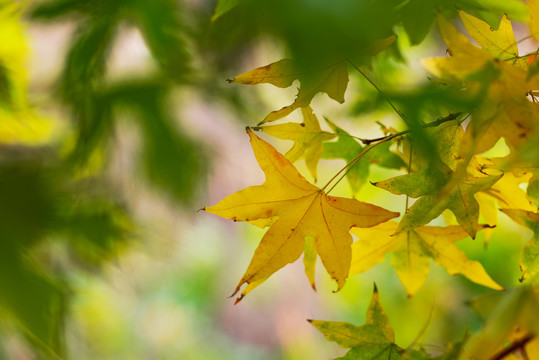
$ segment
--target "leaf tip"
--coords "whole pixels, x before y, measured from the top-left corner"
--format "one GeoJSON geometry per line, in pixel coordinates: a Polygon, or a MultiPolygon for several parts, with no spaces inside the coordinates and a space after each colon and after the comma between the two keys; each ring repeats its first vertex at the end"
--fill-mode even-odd
{"type": "Polygon", "coordinates": [[[378,290],[377,286],[375,282],[373,282],[373,294],[378,294],[378,290]]]}
{"type": "Polygon", "coordinates": [[[310,323],[311,325],[314,320],[312,319],[306,319],[306,321],[310,323]]]}
{"type": "Polygon", "coordinates": [[[236,305],[246,296],[243,294],[239,294],[241,295],[237,298],[236,299],[234,303],[234,305],[236,305]]]}
{"type": "Polygon", "coordinates": [[[228,79],[225,80],[229,83],[229,84],[234,82],[235,80],[235,78],[230,79],[229,77],[228,79]]]}
{"type": "Polygon", "coordinates": [[[197,213],[201,211],[206,211],[206,207],[203,207],[199,209],[195,212],[197,213]]]}

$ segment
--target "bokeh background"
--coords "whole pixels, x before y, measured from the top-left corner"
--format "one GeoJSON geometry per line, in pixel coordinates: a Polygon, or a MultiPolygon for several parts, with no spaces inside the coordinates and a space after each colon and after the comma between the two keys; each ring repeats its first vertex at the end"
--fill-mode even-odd
{"type": "MultiPolygon", "coordinates": [[[[244,187],[265,181],[253,156],[244,127],[256,125],[268,112],[293,102],[297,86],[281,90],[268,85],[249,87],[226,82],[236,74],[285,58],[295,58],[307,69],[337,57],[355,57],[381,89],[397,98],[398,105],[434,120],[438,115],[432,104],[440,100],[429,91],[429,81],[418,60],[426,56],[444,56],[446,49],[433,23],[436,10],[454,16],[456,2],[426,1],[343,2],[339,5],[318,1],[277,1],[266,4],[248,1],[172,0],[89,0],[0,1],[0,359],[329,359],[343,354],[345,350],[325,340],[305,319],[334,320],[362,324],[375,281],[400,346],[419,344],[435,355],[447,344],[480,327],[481,321],[466,304],[475,295],[491,292],[433,264],[426,285],[409,299],[388,261],[363,274],[350,278],[342,292],[332,293],[336,286],[318,263],[317,293],[309,287],[301,260],[281,270],[234,307],[231,295],[265,230],[225,220],[199,210],[244,187]],[[361,50],[367,43],[396,32],[398,41],[372,61],[362,58],[361,50]]],[[[312,102],[318,117],[326,116],[352,134],[366,138],[382,135],[376,122],[402,129],[404,125],[372,85],[350,68],[350,82],[343,106],[319,94],[312,102]]],[[[506,288],[519,283],[518,253],[530,234],[502,216],[487,245],[483,234],[457,243],[473,260],[480,260],[492,278],[506,288]]],[[[405,200],[366,184],[355,197],[402,213],[405,200]]],[[[346,163],[341,160],[321,160],[318,181],[323,184],[346,163]]],[[[386,179],[402,172],[372,166],[371,181],[386,179]]],[[[475,1],[460,1],[459,6],[475,14],[482,14],[475,1]]],[[[506,9],[500,4],[494,13],[482,13],[483,18],[494,23],[506,9]]],[[[345,180],[334,190],[334,195],[352,196],[345,180]]],[[[292,143],[264,137],[285,153],[292,143]]],[[[501,156],[508,150],[502,142],[489,154],[501,156]]],[[[514,2],[509,2],[514,20],[523,16],[514,2]]],[[[310,179],[302,160],[297,168],[310,179]]],[[[524,37],[524,27],[517,27],[517,38],[524,37]]],[[[293,121],[302,121],[296,112],[289,117],[293,121]]],[[[534,48],[526,41],[518,46],[534,48]]]]}

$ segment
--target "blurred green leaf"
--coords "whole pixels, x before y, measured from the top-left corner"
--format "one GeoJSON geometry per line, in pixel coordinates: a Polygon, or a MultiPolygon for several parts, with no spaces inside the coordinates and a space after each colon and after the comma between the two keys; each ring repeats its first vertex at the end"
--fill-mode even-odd
{"type": "Polygon", "coordinates": [[[234,8],[239,4],[239,0],[218,0],[217,6],[215,10],[214,14],[212,17],[212,21],[214,21],[229,11],[234,8]]]}

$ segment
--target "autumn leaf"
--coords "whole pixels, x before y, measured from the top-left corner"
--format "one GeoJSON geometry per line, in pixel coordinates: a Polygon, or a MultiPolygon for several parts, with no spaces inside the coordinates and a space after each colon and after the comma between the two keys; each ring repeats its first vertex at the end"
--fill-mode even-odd
{"type": "Polygon", "coordinates": [[[479,206],[474,194],[482,190],[486,190],[499,180],[502,174],[494,175],[483,175],[479,177],[462,174],[458,171],[459,161],[460,141],[463,130],[458,122],[452,121],[443,124],[431,134],[433,140],[437,147],[433,160],[417,172],[399,176],[372,184],[398,195],[404,194],[414,198],[419,198],[403,217],[396,232],[404,232],[426,224],[440,215],[444,210],[449,209],[455,216],[458,222],[471,237],[475,238],[479,214],[479,206]]]}
{"type": "MultiPolygon", "coordinates": [[[[452,275],[461,274],[476,283],[499,290],[503,289],[491,279],[479,262],[469,260],[465,254],[454,243],[469,236],[460,226],[439,227],[435,226],[422,226],[394,235],[399,225],[397,222],[390,221],[368,229],[353,228],[351,232],[359,238],[352,246],[352,262],[349,274],[361,273],[384,261],[386,254],[392,253],[391,262],[395,269],[409,296],[413,296],[426,280],[430,271],[431,257],[437,265],[443,266],[452,275]]],[[[478,231],[489,226],[478,225],[478,231]]]]}
{"type": "MultiPolygon", "coordinates": [[[[370,166],[374,164],[388,168],[397,169],[404,167],[405,164],[400,157],[389,150],[391,143],[387,142],[379,145],[366,153],[361,160],[348,171],[346,175],[353,194],[357,193],[363,184],[367,182],[370,171],[370,166]]],[[[362,145],[347,132],[326,118],[325,120],[338,137],[337,142],[325,142],[323,145],[322,159],[342,159],[349,163],[359,154],[366,149],[362,145]]]]}
{"type": "Polygon", "coordinates": [[[316,183],[317,176],[317,168],[319,160],[323,150],[323,142],[333,139],[337,135],[321,130],[318,119],[310,107],[305,107],[301,109],[304,121],[301,123],[289,123],[260,127],[259,129],[265,133],[278,138],[294,141],[294,146],[284,155],[293,163],[301,158],[305,159],[306,165],[316,183]]]}
{"type": "Polygon", "coordinates": [[[331,98],[340,103],[344,103],[344,94],[346,90],[348,82],[348,78],[347,61],[342,61],[338,62],[324,69],[319,70],[315,75],[310,74],[306,75],[298,73],[292,60],[284,59],[275,63],[249,71],[249,72],[234,77],[230,82],[252,85],[263,83],[269,83],[282,88],[290,86],[296,79],[300,80],[301,84],[295,100],[292,104],[270,113],[259,123],[261,124],[278,120],[288,115],[296,109],[309,106],[312,100],[317,93],[324,92],[331,98]]]}
{"type": "MultiPolygon", "coordinates": [[[[348,82],[348,77],[347,60],[338,61],[323,68],[312,71],[302,72],[294,61],[288,59],[284,59],[274,63],[261,67],[252,70],[235,77],[228,82],[251,85],[267,83],[283,88],[289,87],[296,79],[300,81],[301,85],[298,91],[295,101],[291,104],[268,114],[259,124],[275,121],[285,117],[298,108],[308,107],[315,95],[321,92],[325,93],[334,100],[342,104],[345,101],[344,96],[348,82]]],[[[393,35],[376,41],[359,53],[361,55],[374,55],[386,48],[395,41],[397,36],[393,35]]]]}
{"type": "Polygon", "coordinates": [[[254,85],[264,83],[268,83],[281,88],[285,88],[291,86],[292,84],[298,77],[297,73],[294,67],[294,62],[289,59],[283,59],[268,65],[254,69],[240,75],[236,76],[228,82],[250,85],[254,85]]]}
{"type": "Polygon", "coordinates": [[[520,266],[523,273],[522,280],[530,278],[539,273],[539,242],[538,238],[539,232],[539,213],[535,212],[527,211],[520,209],[499,209],[517,223],[533,231],[534,235],[525,245],[520,255],[520,266]]]}
{"type": "Polygon", "coordinates": [[[356,326],[352,324],[344,322],[325,321],[317,320],[307,320],[314,326],[325,336],[328,341],[336,342],[342,348],[351,348],[341,360],[363,360],[386,359],[398,360],[399,359],[432,359],[429,355],[422,351],[410,349],[404,349],[395,344],[395,335],[380,301],[376,285],[367,311],[365,324],[361,326],[356,326]]]}
{"type": "Polygon", "coordinates": [[[255,252],[253,258],[234,293],[238,292],[243,284],[248,284],[237,301],[282,267],[297,260],[304,250],[305,237],[310,236],[315,237],[315,247],[326,270],[337,282],[339,290],[344,286],[350,268],[352,237],[349,232],[352,227],[370,227],[400,215],[370,204],[361,202],[356,200],[330,196],[304,179],[289,161],[273,147],[248,130],[255,156],[266,177],[265,183],[258,186],[252,186],[230,195],[215,205],[204,210],[235,221],[247,221],[277,217],[277,219],[269,228],[255,252]]]}
{"type": "Polygon", "coordinates": [[[449,209],[455,216],[458,222],[471,237],[475,238],[476,230],[479,214],[479,204],[473,195],[479,191],[487,189],[499,180],[502,175],[480,177],[467,177],[447,182],[447,186],[439,187],[442,182],[436,183],[429,181],[425,173],[417,173],[395,178],[373,184],[379,187],[385,189],[395,194],[405,194],[414,197],[424,194],[413,204],[400,222],[397,232],[407,231],[428,223],[440,215],[445,209],[449,209]],[[440,191],[433,193],[435,189],[440,191]]]}

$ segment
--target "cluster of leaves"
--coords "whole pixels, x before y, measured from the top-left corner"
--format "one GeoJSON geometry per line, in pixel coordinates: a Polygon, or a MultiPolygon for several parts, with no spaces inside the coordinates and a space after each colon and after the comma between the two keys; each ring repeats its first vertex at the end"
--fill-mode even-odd
{"type": "MultiPolygon", "coordinates": [[[[520,55],[510,19],[505,15],[499,20],[496,9],[490,2],[472,15],[460,8],[456,11],[474,44],[447,20],[451,13],[441,2],[410,1],[397,12],[382,18],[393,25],[400,22],[413,43],[421,42],[431,23],[421,29],[411,28],[406,14],[418,15],[410,8],[431,11],[437,7],[436,21],[449,56],[423,59],[422,64],[433,77],[421,97],[402,94],[386,95],[366,75],[366,66],[375,54],[394,45],[395,35],[384,30],[363,38],[360,48],[330,51],[333,57],[306,64],[307,47],[289,41],[294,60],[284,59],[237,76],[229,82],[251,85],[266,83],[285,89],[299,79],[299,90],[292,104],[271,112],[255,127],[247,130],[255,156],[266,177],[264,184],[247,188],[231,195],[205,210],[223,217],[268,228],[234,294],[247,284],[236,303],[275,272],[304,255],[305,272],[314,289],[314,271],[317,255],[340,291],[349,275],[361,273],[383,261],[387,253],[392,253],[391,262],[410,297],[427,281],[431,259],[452,274],[461,274],[476,283],[497,290],[502,290],[477,261],[471,261],[454,243],[468,237],[475,238],[477,231],[485,230],[487,239],[496,225],[498,208],[516,222],[537,233],[538,227],[539,131],[539,106],[534,93],[539,89],[536,52],[520,55]],[[351,135],[327,119],[331,132],[323,130],[310,105],[316,94],[323,93],[342,104],[348,84],[348,68],[353,68],[370,82],[401,118],[405,129],[401,131],[383,128],[384,135],[375,139],[364,139],[351,135]],[[354,195],[369,177],[369,166],[373,164],[403,170],[406,174],[371,184],[394,194],[416,199],[397,223],[389,220],[400,214],[355,199],[329,196],[329,192],[346,174],[354,195]],[[316,183],[318,161],[322,159],[343,158],[347,165],[320,188],[309,183],[291,164],[303,158],[311,175],[316,183]],[[293,147],[284,155],[254,134],[253,129],[278,138],[295,141],[293,147]],[[480,155],[504,139],[510,154],[501,158],[490,158],[480,155]],[[303,123],[266,124],[284,118],[296,109],[302,109],[303,123]],[[458,225],[428,226],[431,221],[450,212],[458,225]],[[431,122],[422,121],[424,117],[439,118],[431,122]],[[479,224],[480,214],[488,224],[479,224]],[[359,238],[354,243],[350,231],[359,238]],[[438,96],[427,95],[429,90],[438,96]]],[[[538,300],[539,246],[535,236],[523,247],[520,258],[523,286],[490,301],[488,321],[479,333],[450,348],[440,359],[501,359],[518,350],[525,354],[527,348],[535,357],[538,300]]],[[[312,322],[328,339],[352,350],[343,359],[431,359],[430,355],[421,350],[403,349],[394,344],[394,336],[375,292],[364,326],[358,327],[345,323],[312,322]]],[[[532,37],[539,40],[539,2],[513,4],[511,19],[528,20],[532,37]]],[[[223,2],[217,10],[217,18],[249,3],[223,2]]],[[[321,40],[322,49],[338,46],[321,40]]]]}

